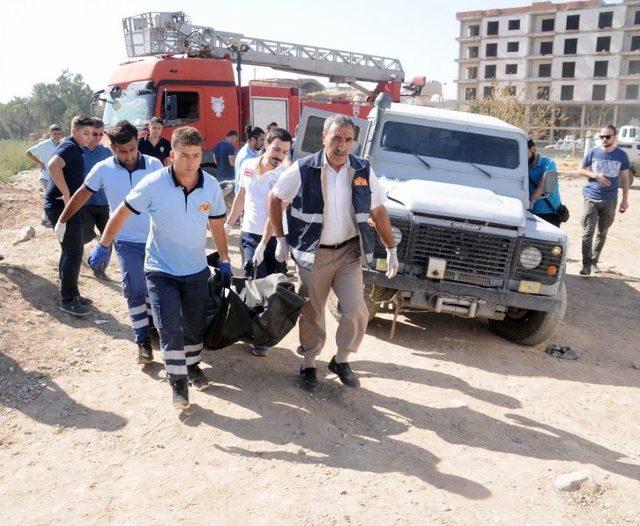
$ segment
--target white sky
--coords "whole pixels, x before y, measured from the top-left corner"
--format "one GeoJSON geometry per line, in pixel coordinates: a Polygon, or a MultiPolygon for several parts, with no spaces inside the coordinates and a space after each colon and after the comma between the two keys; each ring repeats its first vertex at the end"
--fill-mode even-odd
{"type": "MultiPolygon", "coordinates": [[[[219,30],[241,33],[245,35],[386,56],[401,59],[407,81],[417,75],[445,83],[444,91],[447,98],[455,98],[455,87],[458,25],[455,15],[458,11],[527,5],[531,0],[454,0],[449,2],[420,0],[369,0],[348,2],[344,0],[259,0],[221,1],[109,0],[98,2],[70,0],[5,0],[0,18],[0,102],[6,102],[15,96],[30,95],[32,85],[38,82],[52,82],[65,69],[82,74],[86,82],[94,89],[103,88],[112,69],[126,59],[121,18],[150,11],[184,11],[194,24],[214,27],[219,30]]],[[[258,68],[257,77],[295,76],[258,68]]],[[[243,79],[254,78],[254,67],[244,66],[243,79]]],[[[328,79],[320,79],[323,83],[328,84],[328,79]]]]}

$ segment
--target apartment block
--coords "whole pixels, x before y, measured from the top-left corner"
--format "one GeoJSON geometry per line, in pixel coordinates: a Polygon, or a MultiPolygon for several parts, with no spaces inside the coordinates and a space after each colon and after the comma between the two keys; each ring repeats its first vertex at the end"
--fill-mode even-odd
{"type": "Polygon", "coordinates": [[[535,2],[528,6],[456,13],[460,24],[457,86],[458,100],[462,106],[474,100],[492,97],[495,90],[506,90],[529,104],[553,103],[562,119],[557,120],[553,131],[555,135],[577,134],[599,126],[604,122],[613,122],[619,125],[640,123],[640,1],[632,0],[610,3],[599,0],[586,0],[561,3],[535,2]]]}

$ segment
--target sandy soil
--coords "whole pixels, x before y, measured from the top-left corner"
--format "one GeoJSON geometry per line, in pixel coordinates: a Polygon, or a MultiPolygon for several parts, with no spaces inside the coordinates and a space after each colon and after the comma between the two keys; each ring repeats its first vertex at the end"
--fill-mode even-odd
{"type": "MultiPolygon", "coordinates": [[[[82,267],[81,292],[96,301],[93,314],[80,321],[57,311],[56,267],[59,249],[51,231],[39,226],[40,202],[34,173],[29,172],[0,187],[0,318],[0,524],[176,524],[342,524],[640,524],[640,337],[639,190],[631,189],[631,210],[616,218],[601,265],[608,270],[595,278],[578,278],[579,244],[580,180],[562,177],[562,193],[573,214],[567,228],[572,238],[568,266],[569,310],[557,341],[582,351],[579,361],[562,361],[544,354],[543,347],[521,348],[492,335],[481,321],[422,314],[402,317],[394,343],[387,340],[391,320],[386,314],[373,321],[354,365],[364,384],[360,390],[345,389],[330,375],[314,397],[297,387],[296,330],[265,358],[256,358],[241,344],[205,355],[206,372],[215,383],[208,391],[191,395],[197,411],[182,420],[170,407],[170,391],[159,363],[143,369],[136,365],[125,304],[117,283],[97,283],[87,267],[82,267]],[[553,485],[558,476],[580,469],[589,469],[593,480],[574,493],[558,492],[553,485]],[[20,228],[35,225],[36,237],[13,247],[20,228]]],[[[321,372],[334,352],[329,344],[322,357],[321,372]]],[[[117,280],[117,264],[108,271],[117,280]]]]}

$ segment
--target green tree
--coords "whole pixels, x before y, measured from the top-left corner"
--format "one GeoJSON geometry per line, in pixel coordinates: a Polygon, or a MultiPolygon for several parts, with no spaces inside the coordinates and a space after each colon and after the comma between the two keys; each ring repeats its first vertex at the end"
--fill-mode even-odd
{"type": "Polygon", "coordinates": [[[46,132],[50,124],[54,123],[58,124],[68,133],[70,122],[74,115],[81,113],[90,114],[91,110],[90,101],[93,90],[84,81],[83,76],[64,70],[54,83],[38,83],[33,86],[31,95],[27,97],[17,97],[5,104],[0,104],[0,138],[22,139],[33,133],[40,135],[46,132]]]}

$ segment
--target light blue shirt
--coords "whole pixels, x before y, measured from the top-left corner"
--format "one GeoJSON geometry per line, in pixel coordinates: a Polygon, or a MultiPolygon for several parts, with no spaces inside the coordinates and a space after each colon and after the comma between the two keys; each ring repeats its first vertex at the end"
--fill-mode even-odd
{"type": "MultiPolygon", "coordinates": [[[[153,157],[141,154],[138,163],[134,170],[130,171],[120,164],[115,156],[109,158],[96,164],[85,178],[84,186],[93,193],[104,190],[111,215],[129,193],[145,176],[163,168],[162,162],[153,157]]],[[[116,236],[116,240],[139,243],[146,243],[148,238],[150,221],[149,214],[145,212],[128,218],[116,236]]]]}
{"type": "Polygon", "coordinates": [[[259,152],[253,150],[249,147],[247,142],[239,151],[236,156],[234,169],[235,169],[234,185],[235,191],[237,194],[240,188],[240,182],[242,174],[241,169],[242,169],[242,165],[247,159],[254,158],[259,156],[259,152]]]}
{"type": "Polygon", "coordinates": [[[209,218],[223,218],[226,214],[226,209],[219,183],[213,176],[200,170],[199,180],[195,187],[189,192],[179,183],[173,172],[173,167],[169,166],[148,176],[126,196],[125,205],[136,214],[148,211],[151,219],[151,230],[146,246],[145,271],[163,272],[175,276],[185,276],[200,272],[207,266],[206,251],[207,227],[209,218]]]}
{"type": "MultiPolygon", "coordinates": [[[[94,151],[87,147],[82,148],[85,166],[85,178],[96,164],[113,156],[113,152],[101,144],[98,144],[94,151]]],[[[86,204],[90,205],[105,206],[109,204],[105,194],[101,189],[93,194],[86,204]]]]}
{"type": "Polygon", "coordinates": [[[59,144],[56,144],[49,138],[38,143],[30,147],[27,151],[42,161],[45,166],[45,169],[41,170],[39,176],[39,180],[50,181],[50,174],[47,167],[48,163],[55,153],[59,144]]]}

